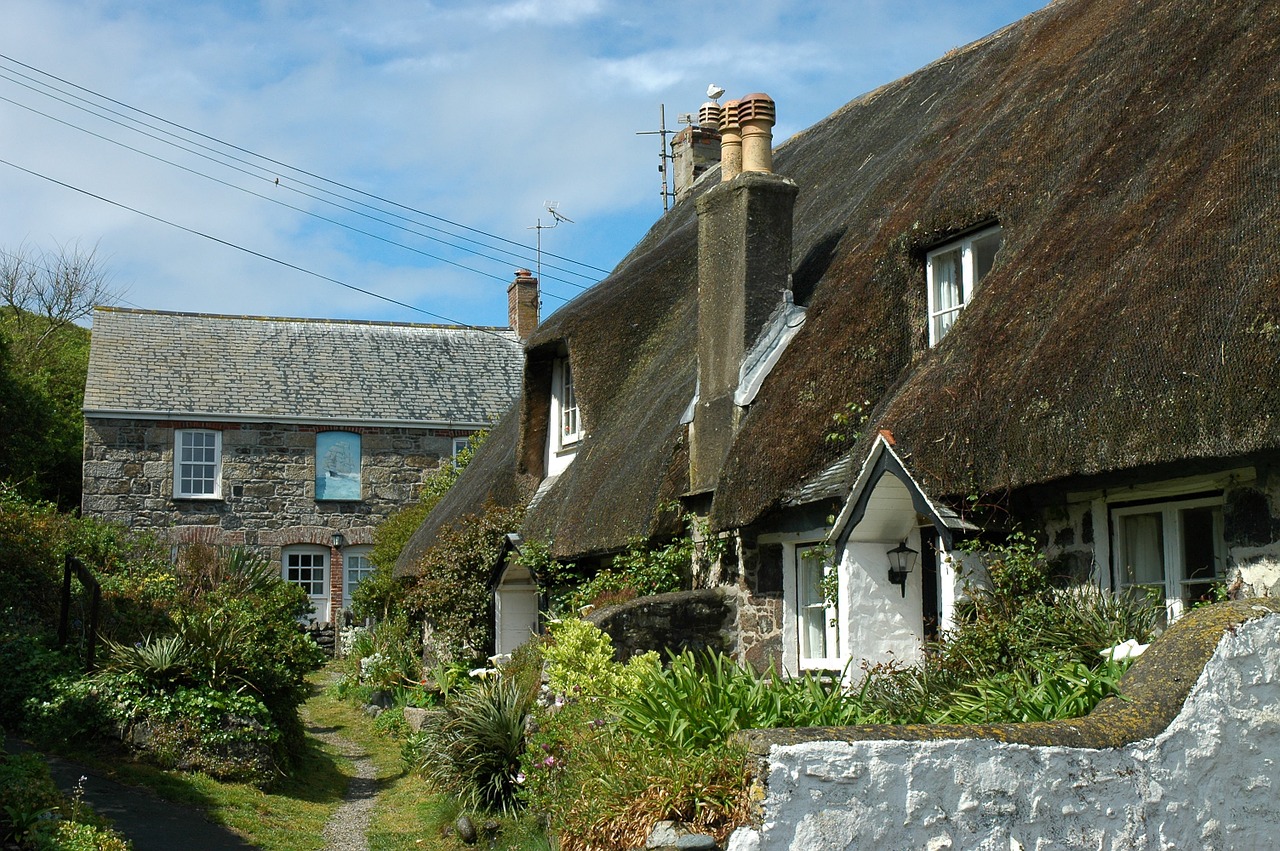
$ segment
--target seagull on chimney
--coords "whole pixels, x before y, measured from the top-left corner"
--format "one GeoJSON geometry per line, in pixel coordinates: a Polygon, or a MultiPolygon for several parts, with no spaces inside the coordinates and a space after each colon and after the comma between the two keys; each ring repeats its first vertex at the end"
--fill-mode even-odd
{"type": "Polygon", "coordinates": [[[713,103],[719,101],[717,100],[725,94],[725,89],[713,83],[714,84],[709,85],[707,91],[707,97],[711,99],[713,103]]]}

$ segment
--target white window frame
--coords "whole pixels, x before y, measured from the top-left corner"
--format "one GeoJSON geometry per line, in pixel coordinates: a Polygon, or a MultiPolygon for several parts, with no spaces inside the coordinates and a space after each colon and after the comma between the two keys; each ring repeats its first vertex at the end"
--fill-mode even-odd
{"type": "Polygon", "coordinates": [[[580,410],[577,402],[572,370],[570,360],[566,357],[556,360],[553,382],[553,424],[556,431],[556,440],[560,450],[575,446],[582,438],[582,426],[580,410]]]}
{"type": "Polygon", "coordinates": [[[173,495],[175,499],[196,500],[217,500],[222,498],[222,465],[221,431],[209,429],[174,429],[173,468],[173,495]],[[183,475],[190,468],[212,466],[212,478],[202,475],[197,479],[194,475],[194,469],[190,469],[191,475],[183,475]],[[206,445],[198,446],[190,445],[184,446],[185,439],[189,437],[194,441],[197,435],[201,441],[212,439],[212,446],[206,445]],[[207,458],[198,460],[194,458],[194,452],[212,450],[212,462],[207,458]],[[196,491],[190,485],[198,481],[212,486],[210,491],[196,491]]]}
{"type": "Polygon", "coordinates": [[[303,588],[312,604],[312,613],[299,619],[305,622],[309,620],[327,621],[330,598],[331,549],[321,545],[299,544],[283,547],[281,554],[281,576],[285,581],[303,588]],[[318,578],[310,572],[318,569],[320,573],[318,578]],[[319,593],[315,593],[317,586],[318,582],[319,593]],[[305,578],[302,571],[307,571],[305,578]]]}
{"type": "Polygon", "coordinates": [[[1228,552],[1225,543],[1222,507],[1225,501],[1220,494],[1200,498],[1112,505],[1110,509],[1112,531],[1111,546],[1117,587],[1121,590],[1146,587],[1155,588],[1162,594],[1169,621],[1173,621],[1185,613],[1190,603],[1187,587],[1222,579],[1226,574],[1228,552]],[[1156,515],[1160,521],[1162,574],[1159,579],[1138,577],[1132,574],[1132,566],[1126,564],[1126,517],[1156,515]],[[1213,514],[1215,566],[1214,578],[1188,577],[1184,554],[1183,511],[1205,507],[1218,508],[1213,514]]]}
{"type": "Polygon", "coordinates": [[[837,605],[824,611],[824,632],[828,656],[817,657],[804,653],[799,585],[801,577],[799,566],[804,549],[822,545],[830,530],[824,527],[793,532],[764,534],[758,539],[760,544],[778,544],[782,546],[783,597],[782,630],[783,637],[782,668],[789,677],[812,671],[844,671],[848,663],[848,655],[845,616],[850,604],[848,579],[841,557],[837,552],[829,569],[837,571],[839,582],[837,605]]]}
{"type": "Polygon", "coordinates": [[[353,592],[358,585],[370,576],[375,567],[369,559],[372,547],[363,545],[345,547],[342,552],[343,564],[343,608],[350,610],[353,592]],[[353,574],[357,575],[353,583],[353,574]]]}
{"type": "MultiPolygon", "coordinates": [[[[996,225],[972,232],[958,239],[952,240],[929,251],[926,260],[929,342],[930,346],[936,345],[943,338],[965,306],[969,304],[981,285],[986,270],[980,270],[977,265],[974,245],[992,236],[1002,235],[1002,227],[996,225]],[[939,271],[943,256],[959,251],[960,257],[960,293],[956,304],[940,304],[940,276],[939,271]]],[[[995,256],[999,253],[1000,247],[996,248],[995,256]]]]}
{"type": "Polygon", "coordinates": [[[466,449],[470,444],[472,436],[468,435],[469,436],[457,437],[452,438],[452,456],[454,461],[456,461],[460,453],[466,449]]]}
{"type": "MultiPolygon", "coordinates": [[[[818,563],[815,558],[822,541],[803,541],[784,546],[784,554],[790,552],[790,569],[794,574],[794,611],[796,627],[795,635],[797,659],[800,670],[843,670],[844,661],[841,643],[840,608],[838,598],[835,606],[827,605],[819,589],[812,586],[806,581],[814,571],[818,563]],[[822,643],[827,652],[823,655],[813,655],[809,639],[811,622],[821,617],[822,643]],[[815,552],[815,557],[806,558],[806,552],[815,552]]],[[[823,565],[824,577],[834,571],[839,576],[839,564],[832,563],[823,565]]]]}

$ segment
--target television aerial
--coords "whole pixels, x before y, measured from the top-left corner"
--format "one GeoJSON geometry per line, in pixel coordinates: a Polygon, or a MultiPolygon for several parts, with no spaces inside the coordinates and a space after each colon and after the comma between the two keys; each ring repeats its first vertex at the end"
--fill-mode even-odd
{"type": "Polygon", "coordinates": [[[554,229],[562,222],[575,223],[571,219],[559,212],[559,201],[546,201],[543,206],[555,221],[552,225],[542,226],[540,217],[536,220],[536,224],[527,229],[535,229],[537,234],[536,247],[536,275],[539,282],[541,282],[541,231],[545,229],[554,229]]]}

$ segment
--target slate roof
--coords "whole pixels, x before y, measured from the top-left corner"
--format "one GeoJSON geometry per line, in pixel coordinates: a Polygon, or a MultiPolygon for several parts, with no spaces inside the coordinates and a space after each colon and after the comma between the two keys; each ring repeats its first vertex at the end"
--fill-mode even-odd
{"type": "Polygon", "coordinates": [[[518,340],[508,329],[219,315],[99,308],[94,313],[84,407],[87,416],[136,415],[189,419],[328,422],[355,424],[466,426],[487,425],[505,412],[518,392],[523,361],[518,340]]]}
{"type": "MultiPolygon", "coordinates": [[[[755,524],[800,494],[832,493],[832,475],[845,475],[845,494],[880,428],[892,430],[900,456],[923,488],[939,497],[952,497],[1280,451],[1280,5],[1271,0],[1058,0],[1037,13],[850,103],[775,151],[775,171],[797,182],[792,286],[808,317],[743,420],[714,495],[710,521],[719,530],[755,524]],[[994,219],[1004,228],[1004,245],[982,288],[938,347],[928,346],[924,255],[942,240],[994,219]],[[861,441],[852,447],[827,440],[834,414],[863,399],[870,403],[861,441]]],[[[620,547],[633,535],[661,535],[670,519],[662,504],[687,489],[686,435],[679,419],[694,391],[697,233],[694,204],[686,200],[661,219],[611,276],[549,318],[529,340],[529,356],[567,344],[587,434],[575,460],[525,520],[524,537],[550,537],[555,553],[568,559],[620,547]]],[[[521,426],[482,448],[489,477],[443,500],[426,529],[476,510],[484,498],[521,494],[536,413],[525,409],[521,426]]]]}

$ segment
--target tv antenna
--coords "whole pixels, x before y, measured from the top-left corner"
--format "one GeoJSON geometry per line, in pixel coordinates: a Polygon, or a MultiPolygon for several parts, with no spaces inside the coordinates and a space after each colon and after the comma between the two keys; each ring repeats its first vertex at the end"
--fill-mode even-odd
{"type": "Polygon", "coordinates": [[[544,207],[554,220],[553,225],[542,226],[540,217],[536,220],[536,224],[527,229],[535,229],[537,234],[536,245],[536,275],[541,286],[541,231],[545,229],[554,229],[562,222],[574,223],[574,221],[558,211],[559,201],[545,201],[544,207]]]}
{"type": "Polygon", "coordinates": [[[667,136],[675,132],[667,129],[665,122],[665,104],[660,104],[660,129],[655,131],[637,131],[636,135],[658,135],[660,139],[660,159],[658,169],[661,175],[661,192],[664,214],[669,210],[669,199],[674,197],[674,192],[668,190],[668,174],[667,163],[674,158],[668,153],[667,136]]]}

